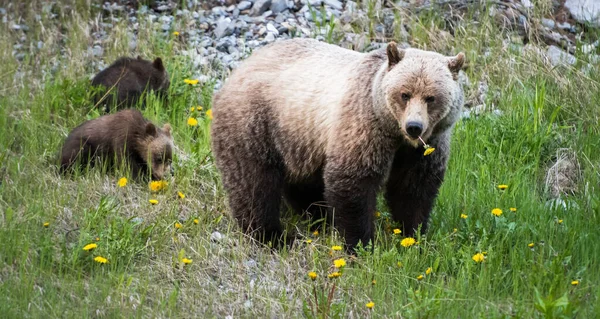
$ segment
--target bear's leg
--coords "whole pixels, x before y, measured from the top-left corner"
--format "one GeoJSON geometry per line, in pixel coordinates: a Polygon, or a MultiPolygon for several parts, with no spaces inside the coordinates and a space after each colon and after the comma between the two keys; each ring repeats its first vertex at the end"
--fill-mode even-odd
{"type": "Polygon", "coordinates": [[[429,216],[445,174],[447,158],[447,148],[440,144],[431,155],[424,156],[422,148],[415,149],[410,147],[402,148],[396,152],[389,177],[386,186],[385,198],[394,220],[402,223],[403,235],[412,237],[421,224],[421,233],[426,233],[429,216]]]}
{"type": "Polygon", "coordinates": [[[330,167],[326,168],[324,176],[325,182],[325,197],[333,215],[334,221],[334,225],[345,238],[346,248],[350,252],[354,250],[355,246],[360,242],[365,246],[374,239],[374,215],[376,207],[376,196],[382,177],[378,174],[371,172],[368,168],[362,169],[350,169],[346,166],[342,167],[330,167]]]}
{"type": "Polygon", "coordinates": [[[322,172],[319,172],[312,177],[304,181],[292,183],[286,183],[284,190],[284,197],[287,203],[296,213],[301,214],[313,220],[320,219],[327,216],[324,194],[324,185],[322,172]]]}

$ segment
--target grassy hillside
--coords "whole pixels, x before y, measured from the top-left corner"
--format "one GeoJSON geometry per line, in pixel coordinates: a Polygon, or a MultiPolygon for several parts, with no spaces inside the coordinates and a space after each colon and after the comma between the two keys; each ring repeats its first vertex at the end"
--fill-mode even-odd
{"type": "MultiPolygon", "coordinates": [[[[165,33],[140,17],[136,49],[129,48],[128,20],[116,21],[107,36],[102,59],[107,64],[122,55],[163,56],[172,81],[168,106],[149,96],[144,115],[158,124],[171,123],[179,152],[175,155],[175,173],[165,190],[153,193],[144,185],[130,181],[124,188],[116,184],[126,174],[93,169],[77,176],[59,176],[54,159],[67,133],[82,121],[99,116],[90,100],[89,80],[100,60],[88,51],[102,12],[80,0],[70,7],[44,9],[44,1],[26,6],[8,10],[30,29],[17,31],[8,23],[0,24],[0,297],[0,312],[5,318],[54,317],[232,317],[439,318],[569,317],[594,318],[600,311],[600,151],[600,79],[597,62],[587,65],[589,57],[578,51],[578,65],[553,67],[533,50],[522,50],[509,42],[511,35],[474,8],[463,20],[455,21],[453,37],[444,36],[445,21],[437,11],[421,11],[418,15],[398,14],[397,21],[407,25],[410,45],[451,54],[464,50],[469,60],[467,96],[472,97],[481,81],[490,87],[484,101],[488,110],[460,121],[456,126],[448,173],[432,217],[429,232],[410,247],[401,246],[402,236],[394,234],[386,206],[380,204],[374,253],[363,251],[353,258],[331,248],[342,243],[332,229],[316,234],[308,231],[309,225],[292,216],[286,217],[290,231],[297,231],[307,238],[289,249],[276,251],[254,244],[240,232],[228,214],[224,195],[209,147],[210,107],[214,84],[228,73],[217,65],[201,71],[213,80],[192,86],[183,82],[193,75],[190,58],[179,53],[187,44],[171,31],[188,31],[190,22],[175,19],[175,28],[165,33]],[[573,194],[552,198],[546,172],[549,168],[566,166],[564,153],[576,158],[569,170],[576,179],[573,194]],[[16,43],[26,43],[22,57],[13,53],[16,43]],[[336,269],[333,261],[343,257],[347,266],[336,269]],[[198,118],[198,126],[188,126],[189,117],[198,118]],[[98,255],[109,260],[105,265],[93,260],[98,255]],[[98,247],[90,252],[82,249],[92,242],[98,247]],[[472,260],[480,252],[484,258],[483,263],[472,260]],[[491,215],[494,208],[503,210],[500,216],[491,215]],[[338,278],[327,278],[335,271],[342,273],[338,278]]],[[[379,16],[374,12],[352,26],[357,31],[368,35],[379,16]]],[[[334,32],[328,39],[337,40],[334,32]]]]}

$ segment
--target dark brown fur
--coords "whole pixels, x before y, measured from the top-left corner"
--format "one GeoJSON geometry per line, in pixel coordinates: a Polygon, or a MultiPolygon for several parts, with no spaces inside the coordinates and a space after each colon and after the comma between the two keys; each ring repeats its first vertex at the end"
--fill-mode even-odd
{"type": "Polygon", "coordinates": [[[97,93],[95,97],[96,103],[104,104],[106,106],[105,110],[110,112],[110,107],[116,102],[117,109],[121,109],[135,106],[144,91],[151,90],[165,96],[170,84],[168,74],[165,69],[161,58],[157,58],[153,61],[144,60],[140,56],[136,59],[126,57],[122,57],[117,60],[111,65],[97,74],[92,80],[92,85],[102,87],[106,89],[97,93]]]}
{"type": "Polygon", "coordinates": [[[164,178],[165,174],[169,173],[169,167],[172,160],[172,150],[173,146],[170,127],[167,123],[162,129],[157,127],[152,123],[144,118],[138,110],[128,109],[116,113],[102,116],[85,122],[71,131],[62,148],[61,155],[61,173],[65,172],[71,168],[78,162],[82,165],[90,164],[92,166],[99,160],[111,166],[125,161],[129,168],[134,179],[146,177],[150,175],[152,179],[158,180],[164,178]]]}

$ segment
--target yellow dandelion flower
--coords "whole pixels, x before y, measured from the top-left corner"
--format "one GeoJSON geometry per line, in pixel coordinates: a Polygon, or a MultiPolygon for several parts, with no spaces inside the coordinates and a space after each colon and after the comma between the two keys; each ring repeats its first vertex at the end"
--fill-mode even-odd
{"type": "Polygon", "coordinates": [[[338,245],[334,245],[336,246],[332,246],[332,250],[337,251],[341,251],[342,249],[342,247],[338,245]]]}
{"type": "Polygon", "coordinates": [[[97,248],[97,244],[93,243],[89,244],[83,247],[83,250],[86,251],[90,251],[96,248],[97,248]]]}
{"type": "Polygon", "coordinates": [[[435,148],[431,147],[427,148],[426,148],[424,152],[424,156],[428,156],[429,155],[435,151],[435,148]]]}
{"type": "Polygon", "coordinates": [[[202,106],[198,106],[196,107],[197,111],[202,111],[203,109],[203,107],[202,106]]]}
{"type": "Polygon", "coordinates": [[[465,214],[461,214],[460,217],[462,219],[467,219],[468,217],[469,216],[465,214]]]}
{"type": "Polygon", "coordinates": [[[197,225],[198,223],[199,225],[199,220],[198,219],[194,219],[193,222],[193,223],[197,225]]]}
{"type": "Polygon", "coordinates": [[[334,272],[330,274],[328,274],[328,278],[337,278],[341,276],[341,273],[339,272],[334,272]]]}
{"type": "Polygon", "coordinates": [[[417,243],[415,239],[411,237],[406,237],[408,238],[405,238],[401,241],[401,245],[404,247],[409,247],[417,243]]]}
{"type": "Polygon", "coordinates": [[[372,280],[372,285],[376,285],[376,280],[372,280]]]}
{"type": "Polygon", "coordinates": [[[95,261],[99,263],[104,264],[108,263],[108,260],[106,258],[99,256],[98,256],[94,258],[94,262],[95,261]]]}
{"type": "Polygon", "coordinates": [[[419,280],[421,280],[425,277],[423,275],[419,275],[419,277],[418,275],[416,279],[419,280]]]}
{"type": "Polygon", "coordinates": [[[399,267],[399,268],[403,267],[403,263],[400,261],[397,262],[397,267],[399,267]]]}
{"type": "Polygon", "coordinates": [[[313,242],[311,241],[313,240],[309,239],[305,241],[307,242],[305,243],[309,244],[313,242]]]}
{"type": "Polygon", "coordinates": [[[378,210],[375,214],[375,217],[379,218],[380,216],[381,218],[381,214],[378,210]]]}
{"type": "Polygon", "coordinates": [[[123,177],[119,179],[117,185],[122,188],[126,186],[128,181],[127,178],[123,177]]]}
{"type": "Polygon", "coordinates": [[[575,286],[579,285],[579,281],[577,280],[573,280],[572,282],[571,280],[571,285],[575,286]]]}
{"type": "Polygon", "coordinates": [[[342,268],[346,266],[346,262],[345,262],[344,258],[340,258],[335,260],[334,261],[334,266],[337,268],[342,268]]]}
{"type": "Polygon", "coordinates": [[[198,125],[198,122],[196,118],[190,117],[189,117],[187,121],[187,125],[193,127],[198,125]]]}
{"type": "Polygon", "coordinates": [[[213,116],[212,109],[210,109],[206,111],[206,115],[211,121],[213,118],[213,116]]]}
{"type": "Polygon", "coordinates": [[[184,264],[191,264],[192,262],[192,260],[187,258],[183,258],[182,261],[184,264]]]}
{"type": "Polygon", "coordinates": [[[394,228],[393,233],[397,235],[400,234],[401,234],[401,230],[399,229],[395,229],[394,228]]]}
{"type": "Polygon", "coordinates": [[[430,275],[432,272],[432,268],[430,267],[428,267],[425,272],[427,274],[425,275],[430,275]]]}
{"type": "Polygon", "coordinates": [[[455,228],[453,229],[453,233],[455,233],[459,230],[456,228],[455,228]]]}
{"type": "Polygon", "coordinates": [[[473,255],[472,260],[477,263],[481,263],[483,262],[485,258],[484,254],[480,253],[476,253],[478,254],[473,255]]]}
{"type": "Polygon", "coordinates": [[[563,223],[563,219],[559,219],[557,222],[559,223],[557,224],[562,224],[563,223]]]}
{"type": "Polygon", "coordinates": [[[316,272],[312,272],[312,271],[308,273],[308,277],[313,280],[316,280],[317,277],[317,273],[316,272]]]}
{"type": "Polygon", "coordinates": [[[319,235],[319,231],[317,230],[316,229],[313,233],[314,236],[318,236],[319,235]]]}
{"type": "Polygon", "coordinates": [[[508,188],[508,186],[509,185],[501,184],[497,186],[500,190],[504,190],[508,188]]]}
{"type": "Polygon", "coordinates": [[[503,213],[501,209],[497,208],[494,208],[491,212],[494,216],[498,217],[502,215],[502,213],[503,213]]]}
{"type": "Polygon", "coordinates": [[[530,248],[532,248],[536,245],[533,243],[529,243],[528,246],[530,248]]]}
{"type": "Polygon", "coordinates": [[[368,302],[366,305],[366,306],[368,309],[372,309],[375,305],[375,303],[371,301],[372,302],[368,302]]]}
{"type": "Polygon", "coordinates": [[[154,205],[158,204],[158,200],[154,199],[150,199],[149,202],[150,204],[154,205]]]}
{"type": "Polygon", "coordinates": [[[162,180],[158,181],[151,181],[149,184],[149,189],[153,192],[161,191],[161,190],[165,189],[168,185],[168,183],[166,181],[162,180]]]}
{"type": "Polygon", "coordinates": [[[175,228],[180,229],[182,228],[182,224],[181,224],[178,222],[177,221],[174,225],[175,228]]]}
{"type": "Polygon", "coordinates": [[[44,222],[43,225],[43,227],[49,227],[50,223],[48,222],[44,222]]]}
{"type": "Polygon", "coordinates": [[[199,83],[199,80],[195,79],[184,79],[184,82],[187,84],[191,85],[195,85],[199,83]]]}
{"type": "Polygon", "coordinates": [[[517,210],[517,208],[513,207],[512,207],[508,209],[512,212],[516,212],[517,210]]]}
{"type": "Polygon", "coordinates": [[[180,199],[184,199],[185,198],[185,194],[179,191],[178,190],[178,195],[180,199]]]}
{"type": "Polygon", "coordinates": [[[179,36],[180,34],[178,31],[174,31],[172,34],[175,36],[179,36]]]}
{"type": "Polygon", "coordinates": [[[191,107],[190,110],[190,112],[194,112],[196,108],[195,107],[191,107]]]}
{"type": "Polygon", "coordinates": [[[98,237],[95,238],[96,241],[100,241],[100,238],[98,237]]]}

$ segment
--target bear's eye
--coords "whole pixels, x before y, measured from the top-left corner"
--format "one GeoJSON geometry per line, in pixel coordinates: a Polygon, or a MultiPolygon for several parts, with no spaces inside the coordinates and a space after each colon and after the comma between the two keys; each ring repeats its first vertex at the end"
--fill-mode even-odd
{"type": "Polygon", "coordinates": [[[405,102],[409,101],[411,97],[410,94],[404,93],[402,93],[401,96],[402,100],[405,102]]]}
{"type": "Polygon", "coordinates": [[[427,96],[425,99],[425,102],[428,103],[433,103],[435,101],[435,97],[431,96],[427,96]]]}

